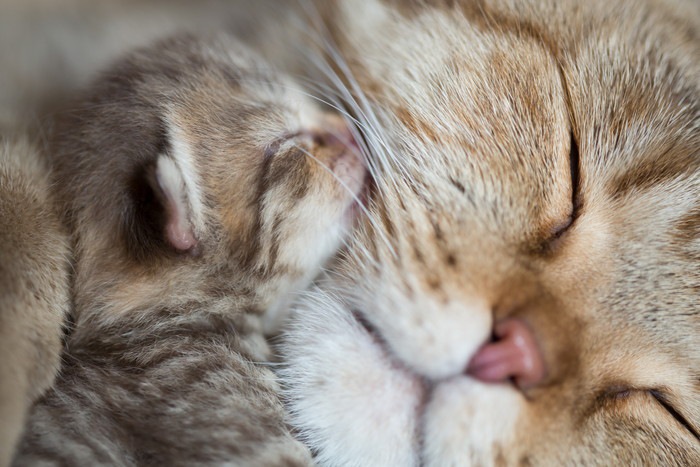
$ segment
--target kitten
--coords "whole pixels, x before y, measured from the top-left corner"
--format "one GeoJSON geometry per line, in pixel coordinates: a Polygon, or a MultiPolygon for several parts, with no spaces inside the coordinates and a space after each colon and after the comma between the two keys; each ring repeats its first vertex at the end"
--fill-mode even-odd
{"type": "Polygon", "coordinates": [[[69,245],[67,236],[59,220],[57,209],[51,199],[46,165],[37,148],[22,137],[8,134],[0,137],[0,217],[2,224],[0,231],[0,356],[0,466],[9,465],[13,449],[19,438],[29,407],[52,385],[59,366],[63,320],[68,309],[69,287],[69,245]]]}
{"type": "Polygon", "coordinates": [[[367,219],[355,230],[347,251],[299,309],[282,351],[288,365],[282,376],[295,426],[322,466],[402,465],[700,465],[700,70],[700,3],[679,1],[533,0],[434,1],[360,0],[356,2],[318,2],[333,68],[348,87],[348,103],[365,129],[376,184],[367,219]]]}
{"type": "Polygon", "coordinates": [[[321,112],[289,81],[230,36],[222,35],[207,40],[185,35],[130,54],[99,79],[82,102],[58,123],[51,156],[57,194],[74,237],[74,329],[67,340],[62,372],[54,388],[34,408],[14,465],[57,464],[82,465],[195,465],[210,464],[251,465],[309,465],[310,453],[288,432],[275,378],[268,366],[255,364],[273,358],[262,331],[274,332],[289,302],[316,276],[326,259],[337,250],[356,215],[356,199],[363,185],[365,170],[342,119],[321,112]]]}

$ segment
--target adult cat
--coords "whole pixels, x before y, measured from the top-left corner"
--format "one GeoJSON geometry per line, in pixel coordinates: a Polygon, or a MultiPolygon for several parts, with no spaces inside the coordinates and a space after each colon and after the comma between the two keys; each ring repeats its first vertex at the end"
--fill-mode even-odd
{"type": "Polygon", "coordinates": [[[698,2],[642,1],[421,1],[364,0],[353,2],[320,2],[335,68],[357,101],[352,106],[374,155],[376,188],[369,216],[325,281],[300,308],[283,350],[289,368],[283,373],[295,425],[323,465],[700,465],[700,8],[698,2]]]}

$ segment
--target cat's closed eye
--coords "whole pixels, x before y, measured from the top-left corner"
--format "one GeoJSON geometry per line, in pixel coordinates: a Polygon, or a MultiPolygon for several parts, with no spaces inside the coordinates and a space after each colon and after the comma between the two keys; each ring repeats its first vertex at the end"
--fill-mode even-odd
{"type": "Polygon", "coordinates": [[[665,392],[657,389],[646,390],[646,393],[653,398],[655,402],[659,405],[692,435],[700,442],[700,435],[697,430],[692,426],[688,420],[670,401],[665,392]]]}
{"type": "Polygon", "coordinates": [[[700,442],[700,435],[698,432],[678,408],[676,408],[665,390],[655,388],[651,389],[645,388],[636,388],[624,385],[613,385],[602,392],[598,399],[605,404],[611,404],[615,409],[622,403],[630,402],[636,400],[642,403],[651,403],[662,409],[671,417],[676,421],[680,428],[686,431],[700,442]]]}
{"type": "Polygon", "coordinates": [[[334,12],[331,27],[341,65],[356,80],[348,94],[367,92],[366,107],[351,105],[368,135],[369,159],[377,164],[376,191],[367,218],[324,283],[312,292],[287,339],[292,420],[327,465],[700,465],[698,413],[698,193],[698,99],[697,72],[699,11],[695,0],[542,1],[422,2],[360,0],[353,2],[323,2],[334,12]],[[520,352],[511,360],[490,359],[504,339],[489,341],[495,324],[511,318],[526,322],[539,352],[520,352]],[[524,371],[528,356],[541,355],[546,375],[524,371]],[[590,385],[600,381],[622,383],[599,400],[590,385]],[[532,387],[507,384],[510,378],[534,375],[532,387]],[[370,333],[352,316],[355,309],[373,326],[370,333]]]}
{"type": "Polygon", "coordinates": [[[556,246],[557,242],[570,228],[578,217],[581,207],[579,160],[579,152],[578,143],[572,131],[570,138],[569,160],[571,191],[571,210],[569,215],[554,225],[549,236],[546,241],[546,246],[550,249],[556,246]]]}

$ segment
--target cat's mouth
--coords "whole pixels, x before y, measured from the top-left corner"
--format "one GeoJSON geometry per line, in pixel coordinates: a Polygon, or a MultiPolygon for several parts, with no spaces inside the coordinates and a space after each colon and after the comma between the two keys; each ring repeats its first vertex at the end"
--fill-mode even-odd
{"type": "Polygon", "coordinates": [[[435,383],[429,379],[410,368],[406,363],[393,352],[390,345],[375,326],[365,318],[360,311],[354,309],[351,313],[356,322],[361,326],[366,333],[372,340],[374,344],[382,353],[392,366],[396,370],[409,375],[419,383],[422,388],[422,398],[426,399],[435,383]]]}
{"type": "Polygon", "coordinates": [[[427,410],[435,388],[435,382],[418,374],[410,368],[392,351],[391,347],[378,330],[363,315],[360,311],[353,309],[351,313],[353,318],[371,339],[375,347],[383,356],[390,370],[394,373],[401,375],[410,383],[411,395],[404,393],[403,396],[410,396],[413,401],[411,411],[414,422],[415,420],[412,447],[417,452],[421,452],[424,441],[424,422],[427,410]]]}

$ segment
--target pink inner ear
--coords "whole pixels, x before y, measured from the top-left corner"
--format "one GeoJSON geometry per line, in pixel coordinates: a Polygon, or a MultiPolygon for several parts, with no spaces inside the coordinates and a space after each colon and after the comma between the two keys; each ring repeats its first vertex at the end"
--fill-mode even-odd
{"type": "Polygon", "coordinates": [[[192,249],[197,245],[197,241],[188,222],[178,213],[170,213],[171,209],[167,209],[168,213],[168,220],[166,224],[166,236],[169,243],[175,248],[180,251],[188,251],[192,249]]]}
{"type": "Polygon", "coordinates": [[[177,166],[167,157],[161,156],[158,161],[158,165],[156,174],[157,182],[164,197],[165,213],[166,213],[165,236],[168,243],[177,250],[182,252],[193,251],[197,245],[197,240],[194,234],[192,226],[188,219],[189,209],[186,199],[184,182],[177,166]]]}

